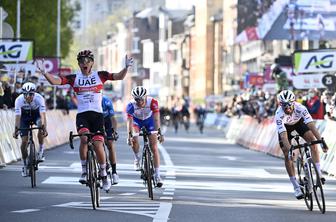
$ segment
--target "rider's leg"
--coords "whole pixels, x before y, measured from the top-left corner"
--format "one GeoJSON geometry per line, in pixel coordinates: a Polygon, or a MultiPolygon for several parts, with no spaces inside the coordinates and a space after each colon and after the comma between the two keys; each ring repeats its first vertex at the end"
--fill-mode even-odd
{"type": "MultiPolygon", "coordinates": [[[[316,145],[312,145],[311,148],[312,158],[318,170],[320,175],[322,176],[322,174],[320,168],[320,157],[318,149],[318,146],[316,145]]],[[[316,140],[315,136],[313,135],[312,131],[308,131],[304,134],[303,138],[308,142],[310,142],[316,140]]]]}
{"type": "Polygon", "coordinates": [[[151,149],[153,153],[154,159],[154,165],[156,174],[160,175],[160,169],[159,171],[160,165],[160,155],[158,149],[157,140],[157,136],[156,134],[152,134],[150,135],[149,136],[149,142],[151,149]]]}
{"type": "Polygon", "coordinates": [[[112,166],[112,172],[113,174],[116,173],[116,155],[115,146],[113,140],[109,140],[111,139],[107,140],[107,144],[106,142],[109,152],[109,159],[112,166]]]}
{"type": "Polygon", "coordinates": [[[28,136],[22,136],[21,139],[22,140],[21,143],[21,151],[23,163],[24,167],[25,166],[27,165],[27,161],[28,153],[27,148],[28,140],[28,136]]]}

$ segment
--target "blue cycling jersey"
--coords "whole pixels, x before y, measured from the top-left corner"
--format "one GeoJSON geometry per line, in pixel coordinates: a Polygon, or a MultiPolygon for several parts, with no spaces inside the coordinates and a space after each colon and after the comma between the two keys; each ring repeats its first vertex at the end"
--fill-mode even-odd
{"type": "Polygon", "coordinates": [[[106,96],[104,95],[102,99],[102,104],[103,114],[104,118],[114,116],[114,110],[112,101],[106,96]]]}

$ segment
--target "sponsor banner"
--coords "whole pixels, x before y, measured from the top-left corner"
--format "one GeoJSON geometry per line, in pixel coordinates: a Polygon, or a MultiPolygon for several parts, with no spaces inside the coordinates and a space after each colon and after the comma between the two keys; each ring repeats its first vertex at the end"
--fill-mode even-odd
{"type": "Polygon", "coordinates": [[[16,42],[0,42],[0,61],[3,62],[23,62],[28,61],[33,59],[33,42],[31,41],[18,41],[16,42]]]}
{"type": "Polygon", "coordinates": [[[36,58],[37,60],[41,60],[43,59],[44,61],[44,68],[47,73],[54,74],[58,74],[59,72],[59,58],[53,57],[49,57],[51,58],[36,58]]]}
{"type": "Polygon", "coordinates": [[[295,73],[309,73],[320,72],[318,73],[325,72],[331,72],[336,71],[336,63],[335,59],[336,55],[336,51],[334,50],[332,51],[326,50],[322,51],[317,51],[295,52],[294,55],[294,69],[295,73]]]}
{"type": "Polygon", "coordinates": [[[309,75],[303,75],[293,76],[293,84],[295,88],[299,89],[303,89],[320,88],[326,88],[322,81],[322,79],[324,76],[324,74],[311,74],[309,75]]]}

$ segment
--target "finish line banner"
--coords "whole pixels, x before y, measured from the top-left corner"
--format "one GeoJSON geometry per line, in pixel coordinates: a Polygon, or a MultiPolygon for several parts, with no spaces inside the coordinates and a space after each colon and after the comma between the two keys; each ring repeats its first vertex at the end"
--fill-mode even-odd
{"type": "Polygon", "coordinates": [[[326,50],[306,51],[302,51],[294,52],[294,69],[295,73],[314,73],[319,72],[317,73],[326,72],[332,72],[336,71],[336,60],[335,62],[336,54],[336,50],[334,49],[332,50],[326,50]]]}
{"type": "Polygon", "coordinates": [[[31,41],[21,41],[13,42],[15,41],[11,42],[0,42],[0,61],[3,62],[23,62],[31,60],[33,60],[33,42],[31,41]]]}

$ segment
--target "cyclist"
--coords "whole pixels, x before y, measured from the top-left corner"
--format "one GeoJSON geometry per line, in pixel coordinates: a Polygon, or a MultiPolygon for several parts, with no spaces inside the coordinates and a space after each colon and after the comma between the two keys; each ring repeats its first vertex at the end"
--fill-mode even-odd
{"type": "MultiPolygon", "coordinates": [[[[295,101],[295,96],[293,92],[289,90],[282,90],[278,95],[278,101],[280,106],[277,108],[275,116],[280,146],[283,152],[285,159],[285,166],[291,182],[294,188],[294,194],[298,200],[304,197],[300,186],[295,177],[295,172],[292,160],[288,157],[288,153],[291,147],[291,143],[290,142],[293,137],[292,132],[294,130],[302,137],[308,142],[313,141],[317,139],[320,140],[321,136],[317,129],[313,120],[306,107],[296,102],[295,101]]],[[[312,156],[314,161],[321,176],[321,179],[324,184],[325,179],[322,176],[320,169],[320,159],[318,150],[315,144],[312,148],[312,156]]],[[[322,144],[322,148],[324,152],[327,152],[328,148],[326,144],[322,144]]]]}
{"type": "Polygon", "coordinates": [[[206,110],[204,106],[205,105],[200,105],[196,107],[195,106],[194,112],[196,116],[196,124],[199,128],[201,133],[203,133],[204,122],[205,120],[207,111],[206,110]]]}
{"type": "MultiPolygon", "coordinates": [[[[17,138],[19,133],[19,128],[29,128],[31,122],[32,123],[42,127],[42,129],[38,131],[38,138],[39,146],[38,159],[41,163],[45,160],[44,153],[44,139],[47,135],[46,124],[46,111],[45,100],[40,94],[36,92],[36,85],[30,82],[26,82],[22,87],[22,94],[16,98],[15,103],[15,130],[13,134],[13,138],[17,138]]],[[[22,176],[24,177],[28,176],[27,171],[27,160],[28,154],[27,150],[28,140],[28,130],[20,130],[21,142],[21,151],[23,163],[22,172],[22,176]]]]}
{"type": "Polygon", "coordinates": [[[118,135],[116,131],[117,127],[117,121],[114,115],[114,110],[112,101],[106,96],[104,95],[102,100],[102,104],[104,119],[104,123],[107,141],[105,141],[109,151],[109,158],[112,168],[112,184],[118,184],[119,180],[119,177],[116,171],[116,153],[115,146],[113,142],[113,141],[118,139],[118,135]]]}
{"type": "MultiPolygon", "coordinates": [[[[89,50],[82,50],[77,55],[77,59],[80,70],[80,72],[65,76],[56,76],[45,72],[43,61],[41,62],[37,62],[37,67],[51,85],[61,85],[70,84],[76,93],[78,102],[78,113],[76,117],[76,124],[78,133],[84,133],[88,132],[95,133],[101,133],[101,135],[96,135],[93,139],[98,162],[100,166],[100,176],[102,177],[103,185],[103,190],[108,191],[111,186],[111,181],[107,178],[106,165],[106,159],[103,145],[104,139],[104,122],[102,106],[102,95],[103,83],[108,80],[122,80],[125,76],[129,66],[133,65],[133,59],[126,56],[125,59],[125,67],[118,73],[110,73],[106,71],[93,71],[92,69],[94,62],[94,54],[89,50]]],[[[87,155],[87,150],[86,137],[82,136],[80,140],[80,149],[79,149],[82,168],[82,173],[79,182],[83,184],[86,182],[86,177],[87,173],[86,169],[87,155]]]]}
{"type": "Polygon", "coordinates": [[[160,126],[160,117],[158,101],[151,97],[147,96],[147,90],[142,86],[138,86],[132,89],[132,93],[133,100],[129,102],[126,109],[127,113],[127,126],[128,134],[127,143],[132,147],[134,154],[135,159],[134,162],[134,168],[139,171],[140,165],[140,160],[139,147],[138,137],[131,137],[133,131],[138,133],[141,127],[145,126],[148,131],[158,131],[158,135],[154,134],[149,135],[149,143],[153,153],[154,157],[154,164],[155,170],[154,177],[156,181],[158,187],[162,187],[163,183],[160,174],[160,155],[158,149],[157,142],[158,138],[160,143],[164,142],[164,138],[161,133],[160,126]]]}

